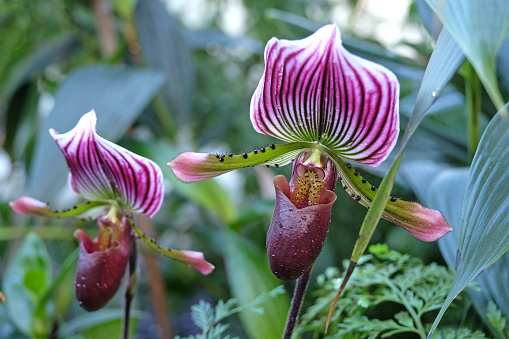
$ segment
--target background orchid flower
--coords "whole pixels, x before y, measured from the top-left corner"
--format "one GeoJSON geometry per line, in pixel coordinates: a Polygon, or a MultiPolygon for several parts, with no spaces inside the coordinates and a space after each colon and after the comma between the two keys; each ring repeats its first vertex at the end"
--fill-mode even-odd
{"type": "MultiPolygon", "coordinates": [[[[89,218],[97,219],[99,230],[97,236],[93,241],[84,230],[76,230],[75,235],[80,244],[80,249],[75,282],[77,299],[82,307],[89,311],[100,309],[113,297],[119,287],[130,257],[134,256],[134,231],[153,248],[154,241],[146,237],[134,224],[134,213],[141,213],[153,218],[162,204],[164,193],[161,170],[154,162],[133,153],[100,137],[96,132],[96,113],[92,110],[81,118],[75,128],[64,134],[59,134],[51,128],[50,133],[63,153],[70,169],[69,182],[70,188],[88,201],[69,210],[57,211],[50,209],[47,204],[30,197],[22,197],[10,203],[14,211],[20,214],[41,216],[89,218]]],[[[215,268],[206,261],[201,252],[171,250],[155,246],[160,253],[188,264],[204,274],[208,274],[215,268]]]]}
{"type": "MultiPolygon", "coordinates": [[[[251,100],[250,113],[253,126],[258,132],[289,142],[282,145],[275,145],[239,155],[212,154],[185,152],[168,163],[176,177],[185,182],[192,182],[217,176],[232,170],[261,164],[278,167],[293,161],[292,183],[298,182],[296,176],[308,171],[319,180],[300,185],[299,189],[309,193],[314,190],[312,184],[334,181],[327,189],[322,190],[311,205],[329,205],[336,199],[331,194],[337,178],[343,190],[363,206],[369,208],[377,188],[366,181],[345,159],[373,166],[377,166],[386,159],[396,143],[399,131],[399,84],[394,74],[384,67],[351,54],[343,47],[337,25],[327,25],[305,39],[294,41],[271,39],[265,49],[265,71],[251,100]],[[329,163],[333,164],[334,170],[327,171],[329,163]],[[330,178],[322,177],[327,172],[330,178]]],[[[276,208],[267,239],[271,268],[276,275],[284,279],[294,279],[315,261],[316,243],[291,253],[303,260],[301,267],[281,275],[281,266],[294,264],[290,261],[276,256],[283,243],[274,239],[279,233],[272,228],[280,220],[302,220],[294,213],[301,213],[305,205],[300,205],[286,179],[278,176],[274,181],[276,189],[276,208]],[[292,216],[288,216],[289,207],[282,208],[286,196],[294,206],[292,216]]],[[[450,227],[440,212],[426,208],[416,203],[408,202],[391,197],[382,217],[408,230],[415,238],[425,241],[434,241],[450,231],[450,227]]],[[[315,221],[302,228],[300,232],[321,229],[318,241],[320,253],[327,232],[315,221]]],[[[285,236],[290,245],[302,244],[301,234],[282,226],[281,232],[291,232],[291,236],[285,236]]],[[[327,219],[327,230],[331,211],[322,207],[313,214],[327,219]]],[[[317,234],[310,234],[307,239],[313,238],[317,234]]]]}

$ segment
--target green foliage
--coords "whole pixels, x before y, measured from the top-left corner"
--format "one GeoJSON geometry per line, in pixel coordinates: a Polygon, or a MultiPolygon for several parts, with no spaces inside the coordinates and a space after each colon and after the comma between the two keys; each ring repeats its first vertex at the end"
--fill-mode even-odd
{"type": "MultiPolygon", "coordinates": [[[[426,337],[426,330],[430,325],[427,321],[427,313],[438,310],[444,301],[452,283],[453,273],[445,267],[436,264],[424,265],[420,259],[389,250],[387,245],[378,244],[368,247],[371,254],[363,256],[347,287],[338,302],[331,321],[329,332],[325,335],[324,330],[329,308],[342,280],[337,268],[329,268],[322,274],[317,277],[318,288],[315,293],[316,299],[303,316],[299,325],[294,334],[294,338],[298,338],[305,332],[312,331],[316,336],[321,334],[328,338],[373,338],[385,337],[404,333],[405,337],[413,333],[422,338],[426,337]],[[374,316],[383,309],[382,318],[374,316]]],[[[456,338],[457,334],[462,338],[486,338],[482,332],[473,332],[466,328],[449,328],[437,334],[437,338],[456,338]]],[[[498,323],[502,324],[501,315],[493,312],[498,323]]],[[[348,262],[345,262],[345,270],[348,262]]]]}
{"type": "MultiPolygon", "coordinates": [[[[193,305],[191,309],[191,314],[193,322],[202,330],[201,334],[187,337],[183,339],[230,339],[230,335],[224,335],[225,331],[229,328],[229,324],[220,323],[221,321],[230,316],[246,310],[249,310],[263,315],[264,310],[261,306],[268,300],[276,297],[281,294],[285,293],[283,286],[279,286],[274,289],[266,293],[260,294],[253,302],[239,307],[237,299],[229,299],[226,303],[221,300],[218,303],[214,308],[208,303],[202,300],[197,305],[193,305]]],[[[176,339],[182,338],[177,335],[176,339]]]]}
{"type": "Polygon", "coordinates": [[[2,280],[2,287],[9,301],[6,303],[8,314],[15,325],[21,332],[36,338],[42,337],[50,331],[48,319],[50,318],[52,306],[47,300],[43,300],[46,289],[51,285],[51,261],[45,245],[39,236],[34,233],[29,233],[26,237],[21,246],[10,263],[2,280]]]}

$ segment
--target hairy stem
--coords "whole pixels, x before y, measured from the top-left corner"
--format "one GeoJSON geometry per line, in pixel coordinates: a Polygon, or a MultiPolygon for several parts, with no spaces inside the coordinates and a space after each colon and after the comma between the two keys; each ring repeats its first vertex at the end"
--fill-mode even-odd
{"type": "Polygon", "coordinates": [[[284,333],[283,339],[290,339],[294,330],[295,325],[298,319],[302,303],[310,277],[312,266],[297,280],[297,282],[293,296],[290,310],[288,316],[284,333]]]}

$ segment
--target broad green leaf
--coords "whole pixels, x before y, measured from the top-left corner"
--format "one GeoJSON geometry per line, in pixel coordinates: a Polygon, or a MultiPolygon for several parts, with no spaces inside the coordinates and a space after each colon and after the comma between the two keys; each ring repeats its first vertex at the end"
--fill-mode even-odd
{"type": "Polygon", "coordinates": [[[500,110],[492,120],[484,133],[473,161],[463,203],[458,232],[458,250],[456,258],[456,273],[452,288],[447,299],[433,325],[430,334],[434,331],[445,311],[457,294],[463,290],[467,285],[471,281],[499,258],[509,247],[509,215],[507,211],[509,207],[509,172],[507,171],[509,155],[509,150],[506,146],[509,142],[509,118],[500,110]]]}
{"type": "MultiPolygon", "coordinates": [[[[224,257],[226,262],[227,278],[233,295],[239,302],[240,306],[250,303],[254,300],[261,294],[272,290],[281,283],[272,275],[269,267],[266,253],[249,240],[241,237],[237,233],[225,228],[225,248],[224,257]]],[[[251,310],[247,310],[240,313],[240,317],[243,325],[249,337],[253,339],[277,339],[281,338],[285,325],[287,313],[290,307],[287,295],[278,295],[277,297],[267,300],[263,306],[264,310],[263,314],[257,314],[251,310]]]]}
{"type": "Polygon", "coordinates": [[[426,69],[417,97],[413,111],[406,128],[399,154],[401,154],[408,141],[415,131],[429,109],[438,98],[445,86],[460,67],[464,60],[463,54],[446,29],[442,29],[426,69]]]}
{"type": "MultiPolygon", "coordinates": [[[[454,230],[439,240],[438,244],[441,252],[449,267],[455,269],[455,264],[457,249],[458,232],[459,228],[462,203],[469,175],[469,168],[451,168],[441,172],[432,180],[428,181],[429,187],[426,201],[428,202],[431,208],[440,209],[454,230]]],[[[490,329],[495,337],[500,338],[500,334],[490,323],[489,319],[487,318],[488,308],[492,299],[496,301],[498,307],[507,318],[508,314],[509,286],[507,286],[505,277],[507,276],[509,268],[509,253],[505,253],[503,256],[476,278],[476,282],[479,288],[468,288],[467,291],[480,317],[490,329]]]]}
{"type": "MultiPolygon", "coordinates": [[[[165,4],[158,0],[141,0],[136,4],[135,16],[138,34],[142,53],[147,66],[152,69],[162,71],[167,78],[161,93],[163,100],[173,117],[176,123],[181,124],[189,122],[192,113],[191,106],[194,87],[194,72],[191,53],[184,39],[178,23],[169,12],[165,4]]],[[[174,130],[177,126],[172,126],[174,130]]]]}
{"type": "Polygon", "coordinates": [[[156,72],[132,68],[103,66],[84,66],[72,72],[56,92],[54,108],[39,130],[33,163],[30,171],[28,195],[46,201],[51,200],[67,180],[68,170],[64,157],[47,131],[52,128],[61,133],[65,133],[75,126],[83,114],[95,109],[98,117],[97,131],[100,136],[114,142],[122,136],[127,129],[150,101],[163,82],[162,75],[156,72]]]}
{"type": "Polygon", "coordinates": [[[442,28],[443,27],[441,23],[436,17],[433,12],[431,8],[427,5],[425,0],[415,0],[414,3],[418,11],[424,26],[430,35],[436,40],[438,37],[442,28]]]}
{"type": "Polygon", "coordinates": [[[51,283],[51,261],[45,245],[41,239],[34,233],[29,233],[25,238],[23,242],[11,261],[2,280],[2,288],[8,301],[6,304],[9,315],[12,321],[19,330],[29,336],[37,336],[45,333],[47,335],[51,329],[51,323],[41,323],[41,319],[36,319],[35,314],[36,306],[47,288],[51,283]]]}
{"type": "Polygon", "coordinates": [[[497,109],[502,109],[504,103],[499,90],[495,68],[498,51],[507,31],[509,24],[509,2],[505,0],[433,0],[425,0],[437,15],[460,47],[475,69],[497,109]]]}

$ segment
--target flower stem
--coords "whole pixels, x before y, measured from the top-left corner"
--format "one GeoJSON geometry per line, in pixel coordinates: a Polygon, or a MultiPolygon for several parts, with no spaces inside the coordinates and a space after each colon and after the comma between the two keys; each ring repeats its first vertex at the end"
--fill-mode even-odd
{"type": "Polygon", "coordinates": [[[288,316],[284,333],[283,339],[290,339],[294,330],[295,325],[298,319],[302,303],[309,280],[313,265],[310,267],[297,281],[293,296],[290,310],[288,316]]]}
{"type": "Polygon", "coordinates": [[[467,144],[469,160],[472,161],[476,151],[479,141],[479,117],[481,109],[481,84],[478,75],[472,66],[467,62],[465,66],[466,70],[465,84],[467,108],[467,144]]]}
{"type": "Polygon", "coordinates": [[[126,287],[125,296],[125,308],[123,328],[123,339],[129,339],[130,316],[131,304],[135,293],[137,282],[137,274],[136,269],[137,263],[138,247],[137,240],[132,229],[131,228],[130,241],[129,271],[129,279],[126,287]]]}

